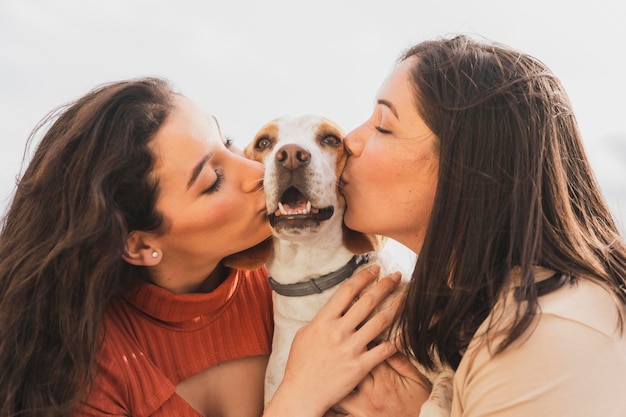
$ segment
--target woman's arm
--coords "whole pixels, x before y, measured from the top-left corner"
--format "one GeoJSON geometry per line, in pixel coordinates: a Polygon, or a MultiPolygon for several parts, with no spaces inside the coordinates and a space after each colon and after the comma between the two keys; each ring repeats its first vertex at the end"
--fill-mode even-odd
{"type": "Polygon", "coordinates": [[[370,314],[380,303],[400,282],[400,273],[395,273],[382,279],[369,289],[359,296],[366,287],[377,278],[380,271],[379,266],[372,266],[360,272],[344,283],[330,299],[326,305],[307,326],[298,331],[293,343],[287,364],[283,381],[264,412],[264,417],[321,417],[331,407],[349,394],[372,369],[397,351],[392,342],[383,342],[369,350],[367,345],[392,323],[395,313],[393,308],[383,309],[367,320],[370,314]]]}

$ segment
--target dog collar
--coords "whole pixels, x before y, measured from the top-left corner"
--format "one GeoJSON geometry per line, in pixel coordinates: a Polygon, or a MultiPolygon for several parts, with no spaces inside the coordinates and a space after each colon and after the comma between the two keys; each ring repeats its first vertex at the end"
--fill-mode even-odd
{"type": "Polygon", "coordinates": [[[327,289],[334,287],[345,280],[353,274],[357,267],[369,261],[370,254],[354,255],[348,263],[336,271],[330,273],[307,281],[290,284],[281,284],[277,282],[270,276],[268,278],[270,285],[275,292],[281,295],[291,297],[297,297],[321,293],[327,289]]]}

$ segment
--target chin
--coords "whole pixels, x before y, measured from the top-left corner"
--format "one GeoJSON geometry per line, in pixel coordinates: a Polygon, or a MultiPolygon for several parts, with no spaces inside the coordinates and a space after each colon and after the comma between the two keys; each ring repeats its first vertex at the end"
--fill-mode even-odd
{"type": "Polygon", "coordinates": [[[365,233],[371,233],[367,228],[362,226],[366,226],[358,221],[358,218],[355,219],[355,216],[351,216],[347,210],[344,216],[344,224],[349,228],[353,230],[365,233]]]}

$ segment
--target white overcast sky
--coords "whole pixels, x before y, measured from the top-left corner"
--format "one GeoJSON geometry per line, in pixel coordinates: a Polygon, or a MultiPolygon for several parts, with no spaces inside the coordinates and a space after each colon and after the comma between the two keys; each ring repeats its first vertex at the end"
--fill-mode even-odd
{"type": "Polygon", "coordinates": [[[333,119],[349,131],[369,116],[376,91],[399,53],[414,42],[449,34],[465,33],[510,45],[542,60],[560,77],[569,93],[596,173],[620,224],[626,224],[626,14],[620,0],[573,1],[569,0],[483,1],[459,0],[438,1],[394,0],[273,0],[255,1],[219,0],[0,0],[0,211],[7,205],[20,171],[28,133],[50,110],[83,94],[96,85],[113,80],[148,75],[166,76],[181,91],[219,119],[223,130],[243,147],[263,123],[282,114],[318,113],[333,119]]]}

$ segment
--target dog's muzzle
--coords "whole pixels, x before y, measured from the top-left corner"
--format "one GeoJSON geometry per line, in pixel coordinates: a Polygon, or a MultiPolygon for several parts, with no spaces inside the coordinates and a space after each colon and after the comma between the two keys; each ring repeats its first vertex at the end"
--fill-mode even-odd
{"type": "Polygon", "coordinates": [[[316,227],[323,221],[330,219],[334,212],[334,206],[322,207],[317,207],[313,205],[308,194],[309,185],[308,180],[308,170],[310,169],[311,155],[307,150],[300,146],[293,144],[288,144],[277,150],[275,157],[276,178],[279,191],[280,197],[275,211],[268,214],[270,225],[275,228],[302,229],[316,227]]]}
{"type": "Polygon", "coordinates": [[[278,203],[278,207],[275,212],[268,215],[271,227],[277,227],[282,221],[290,222],[291,227],[297,227],[297,222],[301,222],[303,227],[308,222],[313,222],[318,224],[322,221],[328,220],[334,214],[334,207],[331,206],[322,208],[314,207],[309,199],[296,187],[290,186],[283,193],[278,203]]]}

